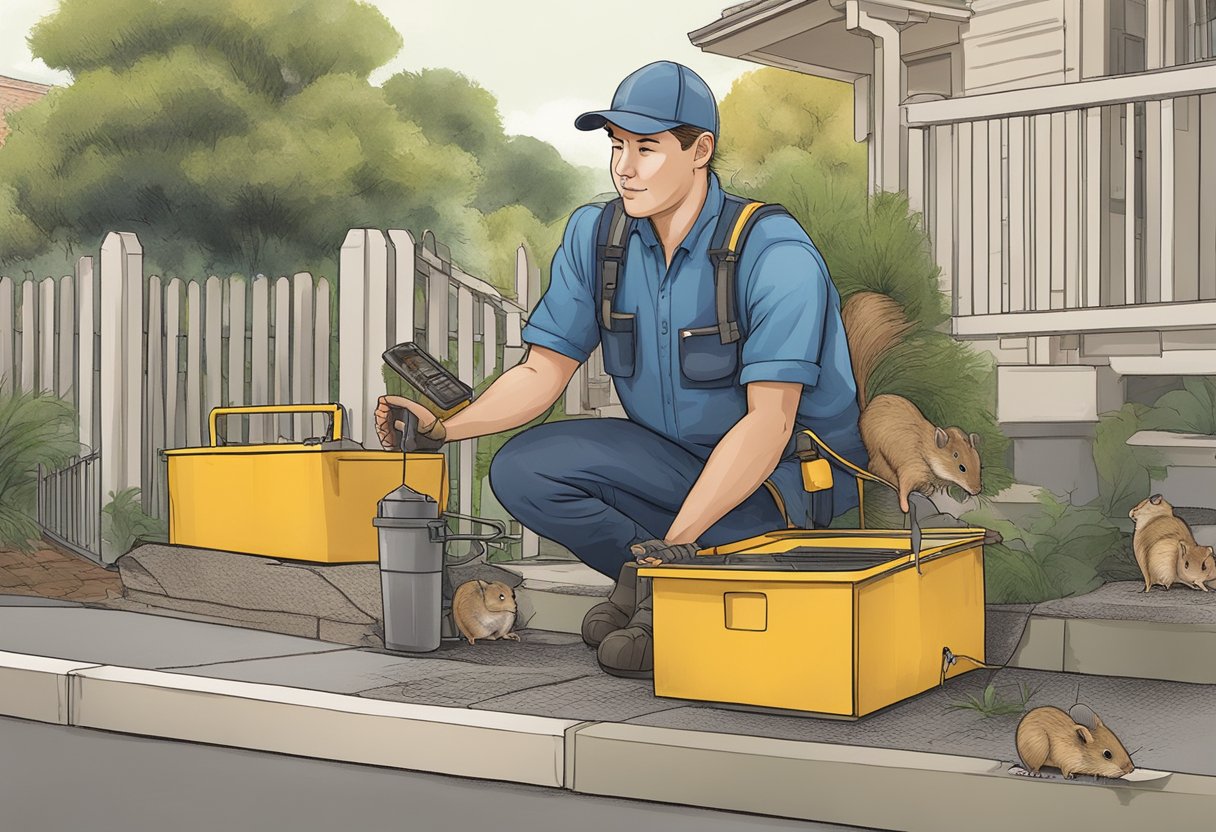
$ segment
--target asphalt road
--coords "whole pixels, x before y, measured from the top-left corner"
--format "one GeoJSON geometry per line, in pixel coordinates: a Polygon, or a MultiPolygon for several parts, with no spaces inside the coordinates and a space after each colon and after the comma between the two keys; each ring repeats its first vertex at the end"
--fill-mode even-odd
{"type": "Polygon", "coordinates": [[[0,828],[9,832],[63,832],[77,829],[95,832],[241,832],[299,832],[443,830],[557,832],[640,832],[653,829],[668,832],[732,832],[746,830],[838,830],[857,829],[676,806],[578,795],[571,792],[291,757],[282,755],[152,739],[0,718],[0,828]]]}

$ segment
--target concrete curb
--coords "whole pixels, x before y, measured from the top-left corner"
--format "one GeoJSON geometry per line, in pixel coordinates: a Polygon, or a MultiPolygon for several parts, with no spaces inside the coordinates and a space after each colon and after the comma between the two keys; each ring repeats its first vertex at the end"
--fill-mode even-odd
{"type": "Polygon", "coordinates": [[[565,734],[577,721],[393,702],[279,686],[207,678],[157,671],[104,666],[72,671],[70,697],[74,703],[72,724],[84,727],[333,760],[562,788],[565,778],[565,734]]]}
{"type": "Polygon", "coordinates": [[[1118,785],[1009,775],[1010,764],[981,759],[896,750],[771,739],[604,722],[581,730],[575,734],[573,791],[869,827],[928,832],[969,832],[981,828],[998,832],[1023,832],[1027,827],[1063,828],[1083,819],[1086,828],[1140,832],[1167,816],[1173,829],[1208,822],[1216,808],[1216,778],[1171,774],[1159,780],[1118,785]]]}
{"type": "Polygon", "coordinates": [[[1152,781],[1118,784],[1019,777],[1007,773],[1010,764],[977,758],[613,723],[593,723],[470,709],[400,703],[275,685],[243,682],[0,652],[0,714],[51,723],[339,761],[568,789],[582,793],[889,829],[949,832],[979,828],[1020,832],[1051,817],[1072,824],[1078,819],[1104,832],[1139,831],[1166,816],[1180,829],[1199,825],[1216,813],[1216,777],[1173,774],[1152,781]]]}
{"type": "Polygon", "coordinates": [[[75,671],[95,667],[95,664],[0,651],[0,714],[25,719],[63,725],[70,725],[70,693],[68,683],[69,675],[75,671]]]}

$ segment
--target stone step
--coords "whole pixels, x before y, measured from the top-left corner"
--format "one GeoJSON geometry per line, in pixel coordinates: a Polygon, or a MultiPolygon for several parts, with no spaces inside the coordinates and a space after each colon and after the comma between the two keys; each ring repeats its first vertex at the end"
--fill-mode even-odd
{"type": "Polygon", "coordinates": [[[613,581],[580,562],[537,562],[499,562],[497,566],[519,577],[521,582],[516,589],[519,627],[566,633],[580,633],[583,618],[591,607],[605,600],[614,585],[613,581]]]}
{"type": "MultiPolygon", "coordinates": [[[[321,639],[361,647],[383,647],[382,604],[378,564],[329,565],[273,559],[215,550],[147,543],[118,560],[125,596],[97,606],[146,612],[321,639]]],[[[578,634],[585,611],[608,595],[613,582],[576,560],[537,561],[453,566],[449,572],[453,586],[474,579],[498,580],[516,588],[519,610],[518,627],[578,634]]]]}
{"type": "Polygon", "coordinates": [[[1029,614],[1013,607],[996,615],[1026,619],[1026,626],[1010,661],[1010,667],[1209,684],[1216,684],[1216,593],[1176,587],[1168,592],[1157,588],[1145,594],[1141,582],[1113,582],[1083,596],[1040,603],[1029,614]]]}

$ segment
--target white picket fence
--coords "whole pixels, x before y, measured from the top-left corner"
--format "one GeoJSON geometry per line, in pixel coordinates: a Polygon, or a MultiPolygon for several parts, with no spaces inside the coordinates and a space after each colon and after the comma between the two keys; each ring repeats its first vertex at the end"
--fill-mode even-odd
{"type": "MultiPolygon", "coordinates": [[[[0,372],[22,390],[49,391],[74,403],[79,411],[82,455],[101,450],[87,505],[50,507],[73,528],[82,525],[74,514],[100,512],[100,500],[129,487],[141,488],[144,510],[154,517],[167,517],[166,467],[160,450],[210,444],[208,413],[217,406],[341,402],[349,414],[345,436],[375,448],[374,403],[384,390],[382,352],[393,344],[413,339],[442,361],[454,360],[457,376],[472,387],[518,362],[525,351],[519,337],[526,312],[539,296],[539,272],[521,245],[517,253],[516,300],[507,299],[486,282],[464,272],[428,231],[417,245],[409,231],[352,228],[341,248],[337,298],[330,280],[305,272],[274,278],[208,277],[202,281],[144,274],[143,249],[134,233],[116,232],[106,235],[95,270],[93,256],[80,257],[72,275],[21,281],[0,277],[0,372]],[[337,339],[337,372],[332,374],[330,346],[337,339]],[[480,343],[481,361],[473,361],[480,343]]],[[[311,415],[236,418],[220,426],[225,442],[269,442],[320,435],[311,415]]],[[[457,511],[471,514],[476,439],[448,447],[457,511]]],[[[587,399],[585,373],[575,377],[565,402],[576,413],[587,399]]],[[[62,530],[53,531],[105,563],[112,559],[62,530]]],[[[535,555],[539,540],[524,528],[523,556],[535,555]]]]}

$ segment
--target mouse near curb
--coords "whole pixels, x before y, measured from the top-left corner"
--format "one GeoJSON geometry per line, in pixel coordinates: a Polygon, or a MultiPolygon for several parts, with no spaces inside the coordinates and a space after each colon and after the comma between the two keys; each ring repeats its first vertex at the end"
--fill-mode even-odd
{"type": "Polygon", "coordinates": [[[1018,724],[1015,742],[1019,757],[1027,770],[1036,776],[1044,766],[1058,769],[1066,779],[1074,779],[1077,774],[1120,779],[1135,770],[1132,759],[1119,739],[1101,720],[1096,713],[1084,706],[1074,706],[1075,716],[1054,706],[1042,706],[1029,711],[1018,724]]]}

